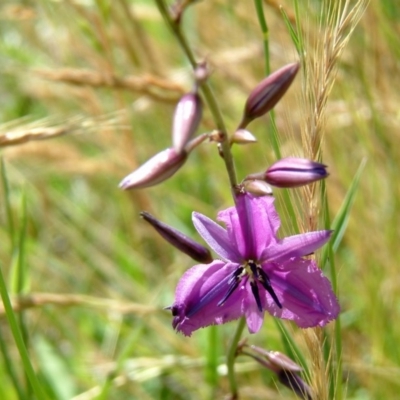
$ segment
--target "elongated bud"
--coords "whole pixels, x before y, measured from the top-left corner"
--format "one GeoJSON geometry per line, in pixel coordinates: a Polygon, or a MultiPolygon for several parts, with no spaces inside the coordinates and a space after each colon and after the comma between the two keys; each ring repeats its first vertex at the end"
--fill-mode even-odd
{"type": "Polygon", "coordinates": [[[304,381],[299,375],[291,371],[281,370],[278,374],[277,372],[278,379],[283,385],[290,389],[294,392],[300,397],[307,400],[312,400],[313,398],[311,389],[304,381]]]}
{"type": "Polygon", "coordinates": [[[256,346],[249,346],[253,352],[249,352],[243,348],[240,353],[247,355],[255,359],[260,364],[274,372],[277,376],[279,381],[284,385],[293,391],[303,399],[312,400],[312,394],[311,389],[298,374],[303,369],[301,367],[288,357],[282,353],[275,351],[268,351],[256,346]]]}
{"type": "Polygon", "coordinates": [[[119,185],[120,188],[125,190],[130,189],[139,189],[149,187],[155,185],[164,181],[176,173],[179,168],[183,165],[187,158],[187,153],[185,152],[178,153],[174,148],[168,148],[157,154],[151,158],[145,163],[122,180],[119,185]]]}
{"type": "Polygon", "coordinates": [[[247,130],[244,129],[240,129],[235,131],[230,140],[231,143],[239,144],[243,145],[244,144],[248,144],[257,142],[257,140],[252,133],[247,130]]]}
{"type": "Polygon", "coordinates": [[[271,185],[282,188],[293,188],[309,184],[325,178],[329,175],[326,169],[326,165],[306,159],[300,158],[284,158],[275,163],[264,173],[252,174],[247,176],[244,180],[255,180],[259,179],[265,181],[271,185]]]}
{"type": "Polygon", "coordinates": [[[299,63],[293,63],[285,66],[268,76],[257,85],[250,94],[245,105],[245,107],[242,119],[238,129],[243,129],[254,119],[263,115],[272,109],[285,93],[294,79],[299,69],[300,65],[299,63]]]}
{"type": "Polygon", "coordinates": [[[141,212],[140,214],[143,218],[146,221],[168,242],[185,254],[189,256],[193,259],[199,262],[207,264],[211,262],[213,259],[209,250],[205,247],[190,238],[176,229],[158,220],[153,216],[146,212],[141,212]]]}
{"type": "Polygon", "coordinates": [[[296,363],[284,354],[278,351],[269,351],[261,348],[257,346],[251,345],[250,348],[255,352],[267,358],[277,370],[283,369],[287,371],[298,372],[302,371],[302,368],[296,363]]]}
{"type": "Polygon", "coordinates": [[[196,93],[188,93],[183,96],[178,103],[174,115],[172,131],[173,147],[177,153],[182,152],[188,142],[192,137],[196,131],[200,123],[202,115],[202,102],[200,96],[196,93]]]}

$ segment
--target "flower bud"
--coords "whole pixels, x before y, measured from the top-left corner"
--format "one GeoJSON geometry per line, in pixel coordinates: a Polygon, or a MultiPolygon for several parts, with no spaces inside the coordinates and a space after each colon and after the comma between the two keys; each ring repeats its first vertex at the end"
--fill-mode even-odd
{"type": "Polygon", "coordinates": [[[197,129],[200,123],[202,115],[202,104],[200,96],[196,93],[188,93],[181,98],[175,110],[172,131],[173,147],[177,153],[183,152],[182,151],[197,129]]]}
{"type": "Polygon", "coordinates": [[[273,195],[272,188],[265,182],[261,180],[247,180],[243,182],[243,187],[245,191],[250,193],[257,197],[266,196],[271,196],[273,195]]]}
{"type": "Polygon", "coordinates": [[[174,148],[167,148],[151,158],[145,163],[122,180],[119,185],[120,188],[125,190],[130,189],[139,189],[152,186],[162,182],[172,176],[183,165],[187,158],[187,153],[185,152],[178,153],[174,148]]]}
{"type": "Polygon", "coordinates": [[[313,398],[311,389],[304,381],[299,375],[291,371],[282,370],[277,373],[278,381],[294,392],[300,397],[307,400],[312,400],[313,398]]]}
{"type": "Polygon", "coordinates": [[[209,250],[205,247],[201,245],[176,229],[158,220],[150,214],[146,212],[141,212],[140,214],[143,218],[147,222],[167,241],[182,252],[189,256],[193,259],[199,262],[207,264],[211,262],[213,259],[209,250]]]}
{"type": "Polygon", "coordinates": [[[253,143],[257,142],[257,140],[252,133],[247,130],[243,129],[239,129],[235,131],[230,140],[231,143],[240,144],[246,144],[253,143]]]}
{"type": "Polygon", "coordinates": [[[282,188],[293,188],[309,184],[311,183],[325,178],[329,175],[326,169],[326,165],[306,159],[300,158],[292,158],[288,157],[280,160],[275,163],[264,173],[252,174],[247,176],[244,180],[255,180],[259,179],[265,181],[271,185],[282,188]]]}
{"type": "Polygon", "coordinates": [[[238,129],[243,129],[254,119],[263,115],[272,109],[285,93],[294,79],[299,69],[300,65],[299,63],[293,63],[285,66],[271,74],[259,83],[250,94],[245,105],[245,107],[242,119],[238,129]]]}
{"type": "Polygon", "coordinates": [[[275,370],[283,370],[295,372],[301,372],[302,368],[296,363],[284,354],[278,351],[269,351],[261,348],[257,346],[251,345],[250,348],[255,352],[267,358],[272,365],[274,366],[275,370]]]}
{"type": "Polygon", "coordinates": [[[249,352],[245,349],[240,350],[241,354],[250,356],[263,366],[274,372],[281,383],[290,389],[303,399],[312,400],[312,394],[311,389],[298,374],[298,373],[302,371],[301,367],[288,357],[282,353],[275,351],[268,351],[256,346],[248,346],[253,352],[249,352]]]}

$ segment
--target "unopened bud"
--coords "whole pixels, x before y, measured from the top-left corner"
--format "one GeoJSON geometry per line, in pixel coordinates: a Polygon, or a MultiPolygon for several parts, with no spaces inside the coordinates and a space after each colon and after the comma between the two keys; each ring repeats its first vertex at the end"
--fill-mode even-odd
{"type": "Polygon", "coordinates": [[[202,115],[202,102],[200,96],[196,93],[188,93],[183,96],[178,103],[175,112],[173,122],[172,132],[173,146],[176,152],[178,153],[182,152],[188,142],[192,137],[196,131],[200,123],[202,115]]]}
{"type": "Polygon", "coordinates": [[[164,181],[177,172],[179,168],[183,165],[187,158],[187,153],[185,152],[178,153],[174,148],[168,148],[157,154],[151,158],[145,163],[122,180],[119,185],[120,188],[125,190],[130,189],[139,189],[149,187],[155,185],[164,181]]]}
{"type": "Polygon", "coordinates": [[[277,375],[279,382],[294,392],[300,397],[307,400],[312,400],[313,398],[311,389],[304,381],[299,375],[291,371],[281,370],[277,375]]]}
{"type": "Polygon", "coordinates": [[[246,144],[253,143],[257,142],[257,140],[252,133],[247,130],[243,129],[239,129],[235,131],[235,132],[231,137],[230,141],[232,142],[230,143],[241,144],[246,144]]]}
{"type": "Polygon", "coordinates": [[[326,165],[306,159],[300,158],[284,158],[275,163],[264,173],[252,174],[247,176],[244,180],[251,180],[258,179],[263,180],[270,184],[270,185],[282,188],[293,188],[306,185],[325,178],[329,175],[326,169],[326,165]]]}
{"type": "Polygon", "coordinates": [[[246,127],[252,120],[263,115],[272,109],[285,93],[294,79],[299,69],[300,65],[299,63],[293,63],[285,66],[268,76],[257,85],[250,94],[245,105],[244,113],[239,128],[242,129],[246,127]]]}
{"type": "Polygon", "coordinates": [[[263,349],[257,346],[251,345],[250,348],[257,353],[267,358],[274,366],[278,370],[283,369],[287,371],[298,372],[302,371],[302,367],[301,367],[287,356],[279,351],[271,351],[263,349]]]}
{"type": "Polygon", "coordinates": [[[269,195],[267,196],[272,196],[273,194],[272,188],[265,182],[260,180],[247,180],[243,182],[243,187],[245,191],[250,193],[258,197],[264,196],[269,195]]]}
{"type": "Polygon", "coordinates": [[[312,398],[312,394],[311,389],[298,374],[302,369],[301,367],[288,357],[282,353],[275,351],[268,351],[256,346],[249,346],[254,353],[249,353],[245,350],[240,351],[243,353],[250,356],[262,365],[276,373],[279,381],[284,385],[292,390],[299,396],[304,399],[311,400],[312,398]]]}
{"type": "Polygon", "coordinates": [[[150,214],[146,212],[141,212],[140,214],[143,218],[146,221],[168,242],[185,254],[189,256],[193,259],[199,262],[207,264],[211,262],[213,259],[209,250],[205,247],[195,241],[176,229],[158,220],[150,214]]]}

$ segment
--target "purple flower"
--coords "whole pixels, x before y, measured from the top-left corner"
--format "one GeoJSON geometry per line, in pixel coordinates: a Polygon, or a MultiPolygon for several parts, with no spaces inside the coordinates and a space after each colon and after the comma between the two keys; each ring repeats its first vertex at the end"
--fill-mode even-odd
{"type": "Polygon", "coordinates": [[[174,303],[171,307],[174,328],[188,336],[197,329],[215,324],[222,324],[245,315],[250,333],[255,333],[261,328],[265,311],[276,317],[293,320],[302,328],[324,325],[338,316],[340,308],[328,280],[321,271],[314,260],[304,258],[326,243],[331,235],[331,231],[316,231],[280,239],[276,236],[281,222],[273,204],[274,197],[254,197],[247,193],[238,195],[236,205],[218,213],[218,220],[225,224],[226,229],[202,214],[193,213],[193,222],[198,232],[220,258],[209,264],[200,264],[193,267],[184,274],[177,286],[174,303]]]}

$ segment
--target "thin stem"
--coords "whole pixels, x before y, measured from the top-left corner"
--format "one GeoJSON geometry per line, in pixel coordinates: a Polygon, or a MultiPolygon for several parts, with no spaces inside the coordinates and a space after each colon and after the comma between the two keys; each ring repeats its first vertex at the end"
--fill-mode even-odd
{"type": "Polygon", "coordinates": [[[234,335],[230,344],[230,345],[227,357],[227,367],[228,377],[231,393],[231,400],[234,400],[238,398],[238,394],[237,383],[235,377],[234,369],[234,365],[237,354],[237,347],[241,337],[245,324],[245,319],[243,316],[239,321],[234,335]]]}
{"type": "MultiPolygon", "coordinates": [[[[229,139],[221,113],[210,85],[207,81],[206,81],[201,84],[201,89],[207,104],[210,110],[217,128],[221,135],[221,149],[225,165],[228,175],[231,187],[233,190],[237,185],[237,181],[235,167],[230,147],[229,139]]],[[[173,20],[163,0],[155,0],[161,14],[174,35],[178,41],[182,49],[189,61],[193,69],[197,68],[197,63],[193,53],[188,43],[186,38],[182,32],[179,23],[173,20]]]]}
{"type": "Polygon", "coordinates": [[[269,31],[268,27],[267,22],[264,15],[263,8],[262,0],[254,0],[258,21],[260,25],[262,31],[263,37],[263,42],[265,62],[265,71],[266,75],[270,75],[270,67],[269,44],[269,31]]]}
{"type": "Polygon", "coordinates": [[[38,399],[44,400],[48,398],[38,380],[31,363],[31,360],[26,347],[20,330],[15,316],[13,312],[11,303],[8,294],[4,278],[1,269],[1,264],[0,267],[0,292],[4,307],[6,312],[6,316],[13,336],[22,361],[23,366],[31,384],[35,394],[38,399]]]}
{"type": "MultiPolygon", "coordinates": [[[[263,40],[265,68],[265,73],[267,77],[271,71],[270,61],[269,46],[269,30],[268,26],[267,21],[264,14],[262,0],[254,0],[258,21],[262,32],[263,40]]],[[[281,158],[281,153],[279,143],[278,131],[277,129],[274,110],[271,110],[269,114],[270,114],[271,127],[271,144],[273,148],[276,158],[281,158]]]]}
{"type": "MultiPolygon", "coordinates": [[[[331,377],[335,376],[335,382],[330,385],[335,394],[336,399],[342,399],[342,349],[341,324],[340,313],[335,322],[334,334],[335,340],[335,346],[336,366],[335,364],[336,374],[332,373],[331,377]]],[[[337,273],[335,265],[335,257],[332,240],[328,244],[328,254],[332,286],[335,293],[338,294],[337,285],[337,273]]],[[[331,224],[329,210],[329,206],[325,183],[323,180],[321,188],[323,209],[325,218],[325,228],[330,230],[331,224]]],[[[329,367],[332,368],[332,362],[329,367]]]]}

